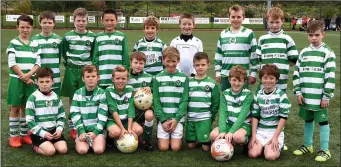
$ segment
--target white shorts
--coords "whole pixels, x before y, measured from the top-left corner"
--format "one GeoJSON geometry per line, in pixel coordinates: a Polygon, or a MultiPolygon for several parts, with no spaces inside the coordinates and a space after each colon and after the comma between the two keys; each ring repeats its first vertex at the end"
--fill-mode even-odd
{"type": "MultiPolygon", "coordinates": [[[[268,131],[261,129],[257,129],[256,135],[256,139],[264,146],[271,140],[275,132],[276,131],[268,131]]],[[[278,138],[279,148],[280,150],[283,146],[284,142],[284,132],[282,131],[279,135],[278,138]]]]}
{"type": "MultiPolygon", "coordinates": [[[[104,136],[105,139],[107,136],[107,131],[105,130],[104,129],[102,134],[98,134],[96,137],[101,135],[104,136]]],[[[79,136],[78,133],[77,133],[75,141],[78,140],[79,136]]]]}
{"type": "Polygon", "coordinates": [[[181,139],[183,135],[183,127],[182,123],[179,122],[176,127],[174,131],[172,132],[165,132],[162,126],[161,122],[159,122],[158,125],[157,134],[157,138],[164,139],[168,139],[172,138],[181,139]]]}

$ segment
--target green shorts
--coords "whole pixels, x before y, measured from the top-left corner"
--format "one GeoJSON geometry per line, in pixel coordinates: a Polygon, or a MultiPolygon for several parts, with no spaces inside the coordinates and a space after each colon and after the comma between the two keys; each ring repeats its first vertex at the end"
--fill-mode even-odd
{"type": "Polygon", "coordinates": [[[196,121],[198,122],[190,121],[188,121],[186,127],[186,139],[187,143],[192,143],[197,141],[201,143],[211,142],[209,137],[212,130],[211,123],[211,119],[207,119],[209,120],[196,121]]]}
{"type": "Polygon", "coordinates": [[[300,107],[299,114],[300,118],[301,118],[306,121],[313,120],[315,120],[317,122],[323,122],[328,121],[328,113],[326,109],[321,109],[318,111],[316,111],[308,110],[302,107],[300,107]]]}
{"type": "Polygon", "coordinates": [[[82,80],[82,66],[77,67],[79,68],[74,68],[66,67],[65,72],[65,73],[61,90],[60,95],[66,97],[70,97],[68,98],[72,99],[75,92],[80,88],[84,86],[84,82],[82,80]]]}
{"type": "Polygon", "coordinates": [[[28,98],[36,89],[35,85],[28,85],[19,79],[20,78],[11,77],[10,76],[9,81],[7,93],[7,104],[15,106],[25,106],[28,98]]]}
{"type": "MultiPolygon", "coordinates": [[[[108,128],[113,125],[117,125],[115,121],[113,120],[109,120],[108,118],[106,126],[106,130],[109,131],[108,128]]],[[[124,119],[126,120],[121,120],[121,121],[123,125],[126,130],[128,129],[128,119],[124,119]]]]}
{"type": "MultiPolygon", "coordinates": [[[[231,85],[229,81],[228,77],[224,76],[224,78],[222,75],[221,80],[221,90],[222,92],[227,89],[231,88],[231,85]]],[[[244,83],[244,88],[248,88],[248,81],[246,81],[245,85],[244,83]]]]}
{"type": "MultiPolygon", "coordinates": [[[[252,128],[251,130],[251,125],[245,123],[244,122],[240,128],[244,129],[246,132],[246,136],[251,136],[252,133],[251,132],[252,128]]],[[[230,130],[233,125],[234,124],[226,123],[226,128],[227,132],[230,130]]]]}

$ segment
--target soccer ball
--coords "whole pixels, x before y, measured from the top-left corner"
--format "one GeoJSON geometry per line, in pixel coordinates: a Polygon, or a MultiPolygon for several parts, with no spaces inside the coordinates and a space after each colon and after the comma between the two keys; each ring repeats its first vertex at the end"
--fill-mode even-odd
{"type": "Polygon", "coordinates": [[[128,134],[124,134],[122,138],[122,139],[117,140],[116,144],[118,149],[122,152],[125,153],[131,153],[135,151],[137,149],[138,145],[138,140],[133,136],[135,135],[128,134]]]}
{"type": "Polygon", "coordinates": [[[149,109],[152,105],[153,99],[153,97],[151,93],[146,93],[143,89],[139,89],[138,92],[137,90],[134,96],[134,103],[135,107],[141,110],[145,110],[149,109]]]}
{"type": "Polygon", "coordinates": [[[211,154],[214,159],[218,161],[226,161],[230,159],[233,155],[234,151],[234,149],[231,143],[226,143],[228,142],[224,139],[219,139],[214,142],[213,143],[211,147],[211,154]]]}

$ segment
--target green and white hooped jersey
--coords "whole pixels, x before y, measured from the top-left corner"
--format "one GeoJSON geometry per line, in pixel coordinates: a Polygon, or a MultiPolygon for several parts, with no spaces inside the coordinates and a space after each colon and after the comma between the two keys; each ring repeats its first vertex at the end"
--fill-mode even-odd
{"type": "Polygon", "coordinates": [[[219,107],[219,102],[220,94],[218,86],[216,82],[208,76],[202,80],[198,80],[194,78],[195,77],[189,79],[189,85],[188,106],[188,121],[199,121],[211,119],[218,111],[219,107]]]}
{"type": "Polygon", "coordinates": [[[297,61],[294,73],[293,78],[294,91],[296,95],[301,95],[304,97],[305,103],[303,107],[309,110],[317,111],[320,110],[321,99],[328,100],[334,97],[335,83],[335,78],[336,66],[335,61],[336,58],[334,53],[324,42],[320,46],[315,48],[311,45],[303,49],[300,53],[298,61],[297,61]]]}
{"type": "Polygon", "coordinates": [[[258,128],[268,131],[275,131],[277,128],[280,118],[280,117],[287,118],[288,116],[289,110],[291,106],[290,102],[286,95],[283,91],[276,87],[274,91],[270,94],[266,94],[264,93],[264,89],[259,90],[255,96],[255,101],[253,105],[252,116],[253,117],[255,117],[259,118],[258,128]]]}
{"type": "Polygon", "coordinates": [[[52,88],[59,88],[61,87],[60,68],[60,63],[62,51],[61,45],[62,39],[63,38],[58,35],[53,33],[50,37],[45,37],[40,34],[38,34],[32,38],[32,41],[34,41],[38,43],[41,49],[42,53],[40,54],[41,62],[41,67],[44,68],[50,68],[53,72],[54,83],[52,88]]]}
{"type": "Polygon", "coordinates": [[[135,92],[140,88],[144,87],[148,87],[152,89],[152,84],[153,76],[150,74],[143,71],[141,73],[136,75],[132,75],[130,72],[129,77],[128,85],[129,85],[133,87],[135,92]]]}
{"type": "Polygon", "coordinates": [[[78,65],[78,66],[91,65],[92,63],[92,56],[91,58],[92,53],[93,43],[95,39],[96,35],[92,32],[88,30],[85,34],[79,34],[74,30],[71,31],[65,34],[62,42],[63,46],[63,57],[67,64],[78,65]]]}
{"type": "Polygon", "coordinates": [[[235,33],[230,30],[230,28],[223,30],[220,35],[217,43],[217,47],[215,55],[215,66],[216,76],[222,76],[226,77],[229,76],[229,72],[232,67],[237,65],[241,65],[247,70],[247,74],[256,77],[258,66],[258,57],[256,53],[257,43],[256,38],[254,32],[250,29],[243,27],[241,27],[240,31],[235,33]]]}
{"type": "Polygon", "coordinates": [[[109,86],[114,83],[112,83],[112,72],[114,68],[118,65],[122,65],[129,69],[130,63],[128,52],[128,48],[125,34],[119,31],[116,31],[112,33],[108,33],[102,32],[98,33],[95,41],[93,53],[93,64],[97,66],[99,70],[100,79],[99,84],[101,86],[109,86]]]}
{"type": "Polygon", "coordinates": [[[62,102],[56,93],[52,92],[47,95],[45,95],[38,90],[37,90],[31,94],[28,99],[26,103],[26,120],[28,127],[34,135],[38,135],[43,138],[47,131],[54,129],[58,130],[63,131],[64,126],[66,121],[64,108],[62,102]]]}
{"type": "Polygon", "coordinates": [[[107,113],[108,109],[107,102],[104,90],[98,87],[98,86],[93,90],[93,94],[90,96],[86,96],[86,87],[84,86],[76,91],[73,97],[72,102],[70,109],[71,119],[73,123],[76,128],[79,135],[83,133],[93,132],[97,135],[102,134],[104,126],[106,125],[107,119],[107,113]]]}
{"type": "Polygon", "coordinates": [[[146,56],[146,63],[144,67],[144,71],[153,75],[155,75],[162,71],[163,71],[162,56],[162,52],[167,46],[161,39],[157,38],[150,42],[146,41],[145,36],[144,38],[140,39],[134,46],[133,52],[140,51],[138,52],[143,52],[146,56]]]}
{"type": "Polygon", "coordinates": [[[13,71],[11,67],[15,65],[17,65],[23,73],[27,73],[36,65],[40,66],[41,64],[41,60],[40,55],[42,51],[41,50],[38,43],[34,41],[29,41],[29,43],[28,44],[24,44],[19,38],[19,37],[14,38],[16,39],[11,40],[9,45],[6,51],[7,57],[8,55],[9,76],[12,77],[19,78],[19,76],[13,71]]]}
{"type": "Polygon", "coordinates": [[[262,35],[259,39],[258,46],[256,51],[257,55],[261,58],[261,68],[266,64],[274,64],[279,68],[280,72],[280,77],[276,87],[280,88],[282,90],[286,90],[287,88],[288,77],[289,69],[289,60],[291,60],[296,61],[298,57],[298,52],[293,39],[286,33],[282,30],[276,33],[273,33],[269,31],[267,35],[262,35]]]}

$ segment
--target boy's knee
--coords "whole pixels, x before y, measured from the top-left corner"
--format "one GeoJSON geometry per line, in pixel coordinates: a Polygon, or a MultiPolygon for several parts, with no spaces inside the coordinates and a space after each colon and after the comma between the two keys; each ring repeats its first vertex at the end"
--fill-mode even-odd
{"type": "Polygon", "coordinates": [[[168,145],[159,145],[159,150],[162,151],[168,151],[169,147],[168,145]]]}
{"type": "Polygon", "coordinates": [[[111,129],[113,130],[109,129],[109,133],[108,133],[110,138],[118,138],[120,136],[121,132],[121,130],[115,129],[111,129]]]}
{"type": "Polygon", "coordinates": [[[264,155],[266,160],[273,161],[277,159],[279,157],[276,155],[264,155]]]}
{"type": "Polygon", "coordinates": [[[154,117],[154,116],[153,112],[150,110],[148,110],[146,111],[144,117],[145,115],[145,120],[148,121],[152,121],[154,117]]]}
{"type": "Polygon", "coordinates": [[[253,158],[254,159],[260,156],[260,154],[253,150],[249,150],[248,153],[249,158],[253,158]]]}
{"type": "Polygon", "coordinates": [[[181,148],[181,144],[177,145],[171,145],[172,152],[173,151],[179,151],[181,148]]]}
{"type": "Polygon", "coordinates": [[[93,148],[95,154],[103,154],[105,149],[103,148],[93,148]]]}
{"type": "Polygon", "coordinates": [[[213,143],[214,142],[218,135],[218,134],[213,131],[210,133],[210,139],[213,143]]]}
{"type": "Polygon", "coordinates": [[[51,156],[55,154],[56,151],[55,148],[51,148],[53,147],[46,149],[44,150],[44,154],[47,156],[51,156]]]}
{"type": "Polygon", "coordinates": [[[62,155],[66,154],[68,150],[67,147],[62,147],[64,148],[60,148],[58,151],[58,153],[62,155]]]}
{"type": "Polygon", "coordinates": [[[77,151],[79,154],[86,154],[88,151],[89,150],[83,147],[80,148],[78,148],[77,151]]]}
{"type": "Polygon", "coordinates": [[[238,144],[244,144],[245,140],[245,137],[243,136],[233,135],[233,141],[238,144]]]}

